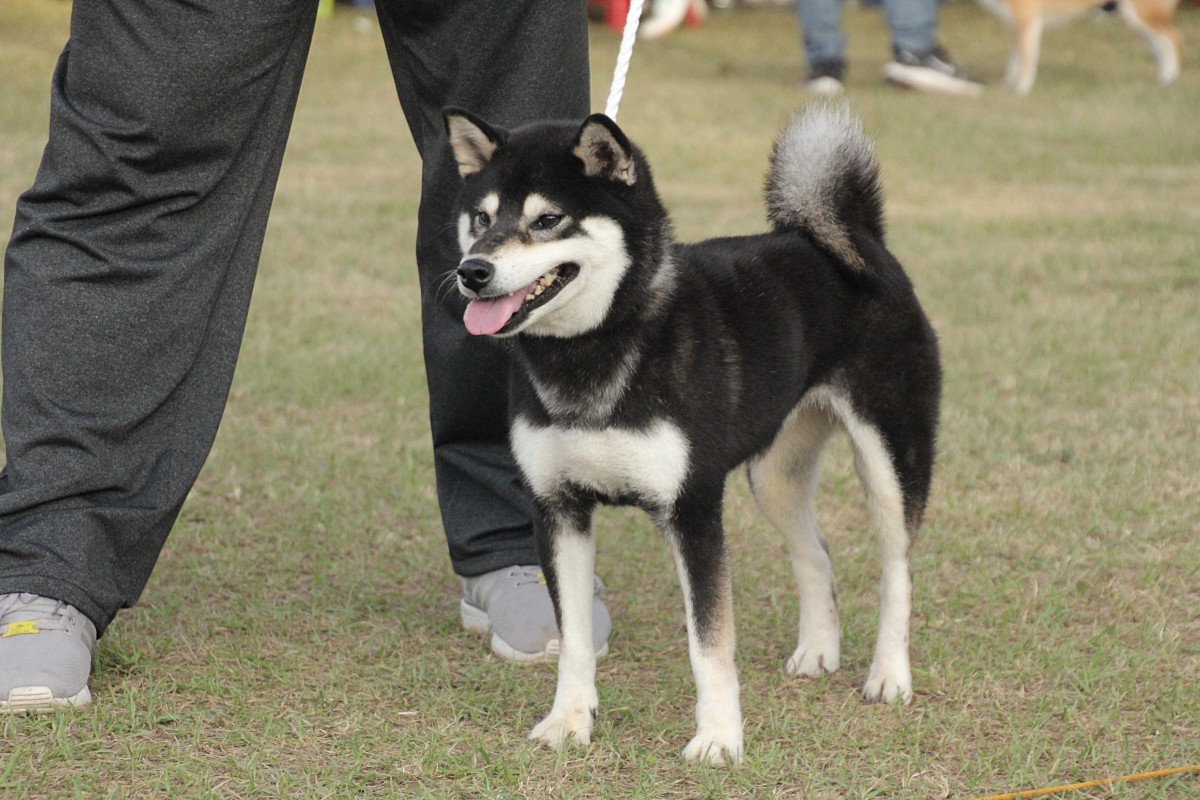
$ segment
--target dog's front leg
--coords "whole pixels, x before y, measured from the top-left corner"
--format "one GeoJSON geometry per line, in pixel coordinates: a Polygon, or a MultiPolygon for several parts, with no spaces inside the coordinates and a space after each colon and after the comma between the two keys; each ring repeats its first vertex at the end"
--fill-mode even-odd
{"type": "Polygon", "coordinates": [[[734,662],[735,646],[731,574],[725,549],[718,489],[715,508],[709,503],[676,514],[666,533],[672,545],[685,602],[690,660],[697,687],[697,733],[682,752],[686,760],[733,766],[741,762],[744,747],[738,679],[734,662]]]}
{"type": "Polygon", "coordinates": [[[595,553],[594,542],[586,526],[571,522],[564,516],[550,515],[545,532],[539,535],[539,550],[543,569],[557,613],[560,633],[557,691],[550,714],[531,731],[530,738],[557,750],[568,738],[588,746],[594,720],[598,711],[598,697],[595,685],[596,660],[592,632],[592,615],[595,553]]]}
{"type": "Polygon", "coordinates": [[[1014,15],[1014,25],[1016,29],[1017,39],[1013,55],[1006,73],[1006,80],[1018,94],[1027,95],[1032,90],[1037,74],[1040,52],[1040,41],[1043,29],[1043,19],[1032,9],[1021,7],[1014,15]]]}

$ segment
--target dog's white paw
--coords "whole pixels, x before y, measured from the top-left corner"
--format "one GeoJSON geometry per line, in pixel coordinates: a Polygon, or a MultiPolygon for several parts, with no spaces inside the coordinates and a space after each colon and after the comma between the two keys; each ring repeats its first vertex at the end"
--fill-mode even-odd
{"type": "Polygon", "coordinates": [[[591,730],[597,713],[596,705],[578,704],[567,710],[553,708],[548,716],[534,727],[529,736],[531,740],[538,741],[552,749],[560,749],[569,738],[582,746],[590,745],[591,730]]]}
{"type": "Polygon", "coordinates": [[[802,641],[794,653],[786,660],[785,670],[788,675],[795,677],[817,677],[827,673],[835,672],[840,667],[840,654],[838,644],[820,646],[810,645],[802,641]]]}
{"type": "Polygon", "coordinates": [[[718,766],[736,766],[742,762],[744,749],[742,733],[739,729],[727,731],[699,731],[683,751],[684,758],[688,763],[703,762],[718,766]]]}
{"type": "Polygon", "coordinates": [[[907,665],[895,665],[890,668],[885,668],[878,665],[873,665],[862,691],[863,698],[871,702],[891,703],[900,701],[906,704],[912,700],[912,681],[910,669],[907,665]]]}

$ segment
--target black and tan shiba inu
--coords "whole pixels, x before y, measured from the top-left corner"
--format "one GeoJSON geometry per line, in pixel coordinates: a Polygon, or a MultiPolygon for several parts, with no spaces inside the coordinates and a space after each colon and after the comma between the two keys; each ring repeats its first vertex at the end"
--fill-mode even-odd
{"type": "Polygon", "coordinates": [[[743,756],[743,731],[735,666],[731,576],[722,526],[722,500],[728,471],[744,463],[763,514],[788,538],[800,594],[799,641],[785,668],[791,675],[812,676],[839,668],[839,625],[832,565],[812,509],[822,448],[837,429],[849,434],[881,554],[881,619],[877,646],[862,694],[871,701],[907,701],[912,694],[908,644],[911,585],[907,554],[930,492],[940,394],[937,340],[899,263],[884,246],[881,190],[873,150],[856,119],[842,106],[818,106],[794,118],[776,141],[766,186],[771,233],[677,245],[643,153],[605,116],[502,130],[462,110],[446,110],[446,128],[463,180],[458,221],[463,256],[457,271],[458,289],[470,300],[463,321],[472,333],[504,338],[512,354],[511,445],[539,508],[537,544],[562,631],[558,686],[552,709],[530,736],[555,748],[568,739],[588,744],[597,707],[591,621],[594,557],[590,520],[598,503],[634,504],[647,511],[672,547],[684,593],[691,661],[698,691],[696,734],[683,752],[687,759],[734,764],[743,756]]]}

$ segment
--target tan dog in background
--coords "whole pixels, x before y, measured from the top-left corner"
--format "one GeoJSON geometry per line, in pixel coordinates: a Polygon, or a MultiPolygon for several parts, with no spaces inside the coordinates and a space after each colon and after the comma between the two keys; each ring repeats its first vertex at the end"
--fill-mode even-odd
{"type": "MultiPolygon", "coordinates": [[[[979,0],[986,8],[1012,24],[1016,30],[1017,41],[1006,74],[1006,81],[1018,94],[1029,94],[1036,77],[1042,31],[1046,24],[1057,24],[1099,7],[1101,3],[1094,0],[979,0]]],[[[1171,83],[1179,74],[1180,35],[1171,23],[1178,0],[1116,0],[1116,6],[1126,22],[1144,37],[1157,64],[1158,80],[1165,85],[1171,83]]]]}

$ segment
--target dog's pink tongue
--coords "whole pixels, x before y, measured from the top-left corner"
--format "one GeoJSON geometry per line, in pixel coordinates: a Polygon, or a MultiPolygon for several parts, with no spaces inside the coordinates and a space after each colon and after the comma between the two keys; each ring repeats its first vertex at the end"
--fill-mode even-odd
{"type": "Polygon", "coordinates": [[[474,335],[491,335],[501,330],[522,304],[526,291],[521,291],[497,298],[477,299],[470,302],[464,315],[464,323],[469,332],[474,335]]]}

